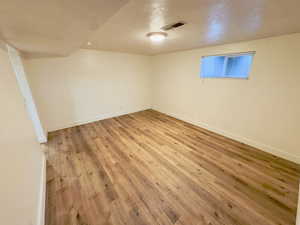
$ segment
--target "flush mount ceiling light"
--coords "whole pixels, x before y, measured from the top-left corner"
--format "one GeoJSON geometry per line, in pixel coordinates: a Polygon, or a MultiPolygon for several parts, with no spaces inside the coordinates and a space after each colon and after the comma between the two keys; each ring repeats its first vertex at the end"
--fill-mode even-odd
{"type": "Polygon", "coordinates": [[[149,37],[151,41],[156,42],[161,42],[165,40],[168,35],[167,33],[163,32],[151,32],[147,34],[147,37],[149,37]]]}

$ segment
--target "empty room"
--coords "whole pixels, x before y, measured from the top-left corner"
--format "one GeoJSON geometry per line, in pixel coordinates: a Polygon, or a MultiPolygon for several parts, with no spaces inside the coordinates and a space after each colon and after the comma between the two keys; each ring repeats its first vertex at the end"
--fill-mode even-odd
{"type": "Polygon", "coordinates": [[[0,10],[0,97],[1,101],[0,132],[0,224],[7,225],[300,225],[299,183],[300,179],[300,6],[299,0],[125,0],[51,0],[39,1],[2,0],[0,10]]]}

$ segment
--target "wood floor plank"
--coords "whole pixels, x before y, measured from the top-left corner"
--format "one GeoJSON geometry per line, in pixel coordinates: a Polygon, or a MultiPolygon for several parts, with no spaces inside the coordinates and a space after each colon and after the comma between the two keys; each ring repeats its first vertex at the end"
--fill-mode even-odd
{"type": "Polygon", "coordinates": [[[50,133],[47,148],[47,194],[46,225],[236,225],[295,225],[296,217],[300,166],[252,147],[179,120],[153,110],[152,109],[57,131],[50,133]]]}

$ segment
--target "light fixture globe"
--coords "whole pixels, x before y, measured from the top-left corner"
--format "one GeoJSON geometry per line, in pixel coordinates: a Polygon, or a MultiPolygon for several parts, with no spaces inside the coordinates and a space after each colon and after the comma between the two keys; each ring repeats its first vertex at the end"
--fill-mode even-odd
{"type": "Polygon", "coordinates": [[[152,42],[161,42],[165,40],[168,35],[167,33],[163,32],[151,32],[149,33],[145,36],[149,37],[152,42]]]}

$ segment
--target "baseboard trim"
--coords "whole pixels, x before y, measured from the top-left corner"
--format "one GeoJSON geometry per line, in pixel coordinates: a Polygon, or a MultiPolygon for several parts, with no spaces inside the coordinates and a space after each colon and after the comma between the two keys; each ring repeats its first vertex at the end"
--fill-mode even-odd
{"type": "MultiPolygon", "coordinates": [[[[284,152],[272,146],[254,141],[248,138],[237,135],[209,125],[201,122],[192,120],[186,116],[174,113],[164,112],[158,109],[154,108],[152,109],[164,113],[173,117],[187,122],[206,129],[224,136],[232,139],[249,145],[267,152],[274,155],[288,160],[296,163],[300,164],[300,156],[284,152]]],[[[50,132],[63,129],[72,127],[89,123],[105,119],[107,119],[119,116],[137,112],[149,109],[152,107],[146,107],[144,108],[128,111],[121,111],[114,113],[101,114],[95,117],[83,120],[74,121],[63,126],[54,127],[48,130],[50,132]]]]}
{"type": "Polygon", "coordinates": [[[109,113],[103,114],[87,119],[79,120],[72,122],[65,124],[67,125],[57,126],[47,130],[49,131],[47,132],[51,132],[55,131],[72,127],[86,124],[94,122],[105,119],[107,119],[124,115],[137,112],[146,110],[152,108],[150,107],[144,107],[146,108],[141,108],[133,110],[127,111],[121,111],[114,113],[109,113]]]}
{"type": "Polygon", "coordinates": [[[177,114],[175,113],[164,112],[160,110],[156,109],[153,109],[159,112],[163,113],[178,119],[206,129],[208,130],[224,136],[232,139],[259,149],[266,152],[293,162],[300,164],[300,156],[296,155],[293,155],[282,151],[274,147],[261,143],[252,140],[248,138],[237,135],[211,126],[207,124],[192,120],[186,116],[177,114]]]}
{"type": "Polygon", "coordinates": [[[296,221],[296,225],[300,225],[300,185],[299,188],[298,201],[297,214],[296,221]]]}
{"type": "Polygon", "coordinates": [[[45,225],[45,220],[46,194],[46,157],[44,153],[43,152],[42,167],[41,180],[40,187],[39,198],[38,207],[37,224],[38,225],[45,225]]]}
{"type": "Polygon", "coordinates": [[[38,141],[40,144],[47,143],[48,139],[48,132],[45,132],[45,136],[44,137],[40,137],[39,136],[38,141]]]}

